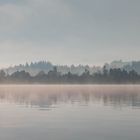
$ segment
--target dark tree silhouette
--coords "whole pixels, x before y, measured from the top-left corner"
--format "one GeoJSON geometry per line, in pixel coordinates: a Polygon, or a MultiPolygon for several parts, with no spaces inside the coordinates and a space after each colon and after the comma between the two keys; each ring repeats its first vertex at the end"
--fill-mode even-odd
{"type": "Polygon", "coordinates": [[[97,72],[93,74],[90,74],[89,70],[87,68],[81,75],[75,74],[71,74],[73,73],[69,72],[66,74],[60,74],[62,73],[58,72],[57,67],[54,67],[52,71],[51,69],[48,73],[43,72],[45,71],[40,71],[37,75],[33,76],[31,76],[28,72],[24,71],[17,71],[13,73],[10,75],[6,75],[6,73],[5,72],[1,70],[0,73],[0,83],[46,83],[50,84],[61,83],[68,83],[89,84],[93,84],[95,83],[104,84],[117,83],[115,84],[130,83],[134,83],[132,84],[140,83],[140,76],[137,72],[133,70],[129,71],[129,72],[123,69],[113,69],[107,70],[105,66],[102,71],[97,72]]]}

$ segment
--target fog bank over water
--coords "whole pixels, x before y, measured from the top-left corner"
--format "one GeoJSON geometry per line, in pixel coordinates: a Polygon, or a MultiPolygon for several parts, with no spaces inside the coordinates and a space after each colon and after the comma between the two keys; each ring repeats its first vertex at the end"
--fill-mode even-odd
{"type": "Polygon", "coordinates": [[[1,85],[0,88],[0,139],[3,140],[47,140],[94,140],[116,140],[120,139],[127,140],[139,140],[140,120],[140,85],[84,85],[1,85]]]}
{"type": "Polygon", "coordinates": [[[3,103],[14,103],[22,105],[24,105],[27,107],[35,107],[45,109],[50,109],[54,107],[57,105],[65,103],[76,104],[87,105],[93,102],[94,103],[100,103],[106,106],[123,107],[131,106],[132,107],[136,107],[140,108],[140,95],[139,90],[140,92],[140,86],[138,85],[34,85],[5,85],[1,85],[0,88],[0,102],[3,103]]]}

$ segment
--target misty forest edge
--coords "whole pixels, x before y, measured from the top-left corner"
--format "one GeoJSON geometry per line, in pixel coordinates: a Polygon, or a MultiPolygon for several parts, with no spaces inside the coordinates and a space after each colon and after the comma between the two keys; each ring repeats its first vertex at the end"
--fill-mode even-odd
{"type": "MultiPolygon", "coordinates": [[[[140,74],[133,69],[129,70],[129,71],[124,69],[123,67],[119,68],[108,68],[107,65],[104,65],[101,70],[99,70],[93,73],[90,72],[88,68],[85,67],[84,72],[83,72],[80,74],[73,73],[69,71],[66,73],[62,73],[59,71],[57,66],[53,66],[52,70],[49,70],[47,73],[42,70],[40,70],[37,74],[33,75],[25,70],[18,70],[10,74],[8,72],[7,74],[5,70],[0,70],[0,84],[140,84],[140,74]]],[[[41,63],[42,65],[42,62],[38,62],[41,63]]],[[[49,63],[44,62],[47,64],[49,63]]]]}

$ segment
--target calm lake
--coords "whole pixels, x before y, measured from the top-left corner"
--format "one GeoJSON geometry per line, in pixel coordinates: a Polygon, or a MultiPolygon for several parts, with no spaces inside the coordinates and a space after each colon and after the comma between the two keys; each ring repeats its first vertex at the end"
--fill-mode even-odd
{"type": "Polygon", "coordinates": [[[140,140],[140,85],[1,85],[0,88],[0,140],[140,140]]]}

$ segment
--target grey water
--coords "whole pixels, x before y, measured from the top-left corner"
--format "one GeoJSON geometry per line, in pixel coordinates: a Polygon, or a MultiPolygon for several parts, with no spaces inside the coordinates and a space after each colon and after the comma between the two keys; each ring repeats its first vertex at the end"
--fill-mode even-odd
{"type": "Polygon", "coordinates": [[[1,85],[0,88],[0,140],[140,140],[140,85],[1,85]]]}

